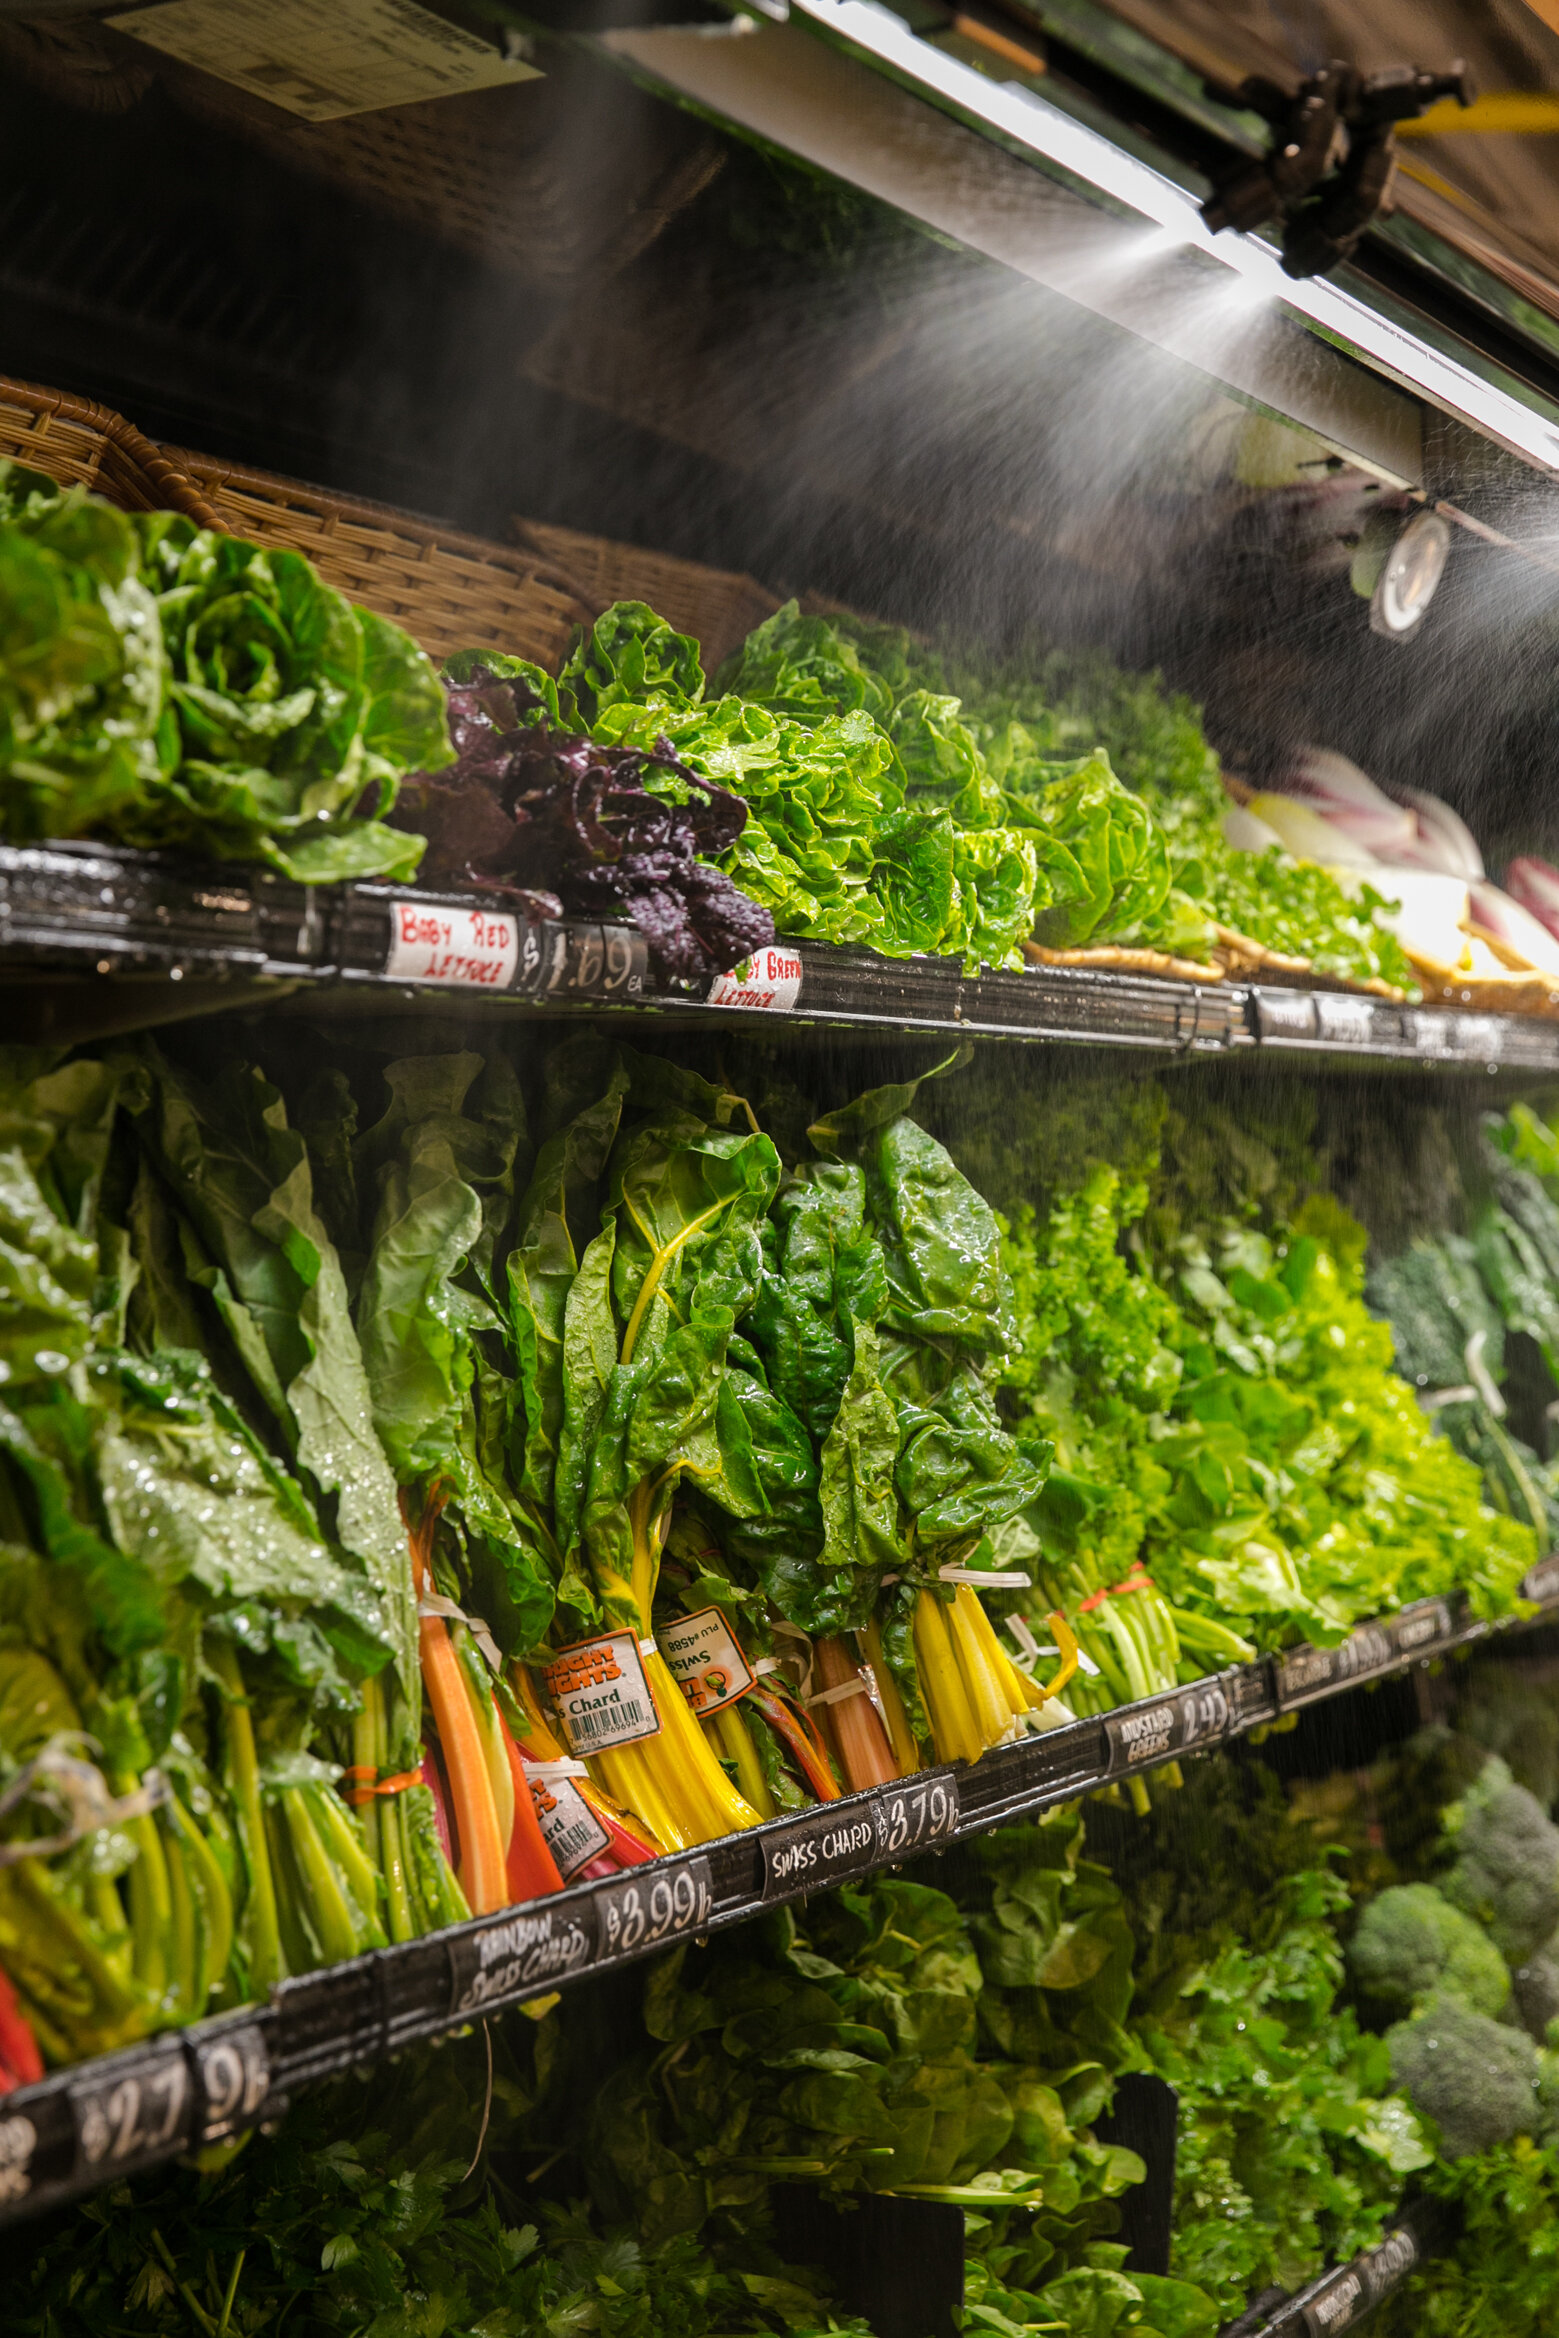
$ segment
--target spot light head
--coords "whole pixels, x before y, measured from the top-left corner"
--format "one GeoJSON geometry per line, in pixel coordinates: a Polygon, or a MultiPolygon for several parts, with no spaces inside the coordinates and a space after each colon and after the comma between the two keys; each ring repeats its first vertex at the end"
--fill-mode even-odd
{"type": "Polygon", "coordinates": [[[1432,599],[1441,582],[1452,541],[1451,525],[1439,512],[1419,508],[1403,521],[1395,511],[1380,511],[1370,516],[1353,556],[1351,576],[1354,591],[1369,601],[1371,630],[1395,642],[1407,642],[1419,632],[1432,599]]]}

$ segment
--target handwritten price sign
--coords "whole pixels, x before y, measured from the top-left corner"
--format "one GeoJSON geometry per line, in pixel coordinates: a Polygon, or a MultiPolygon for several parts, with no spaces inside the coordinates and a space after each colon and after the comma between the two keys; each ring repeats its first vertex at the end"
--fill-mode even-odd
{"type": "Polygon", "coordinates": [[[512,984],[520,952],[517,918],[479,908],[457,908],[402,899],[391,903],[391,942],[385,972],[390,979],[485,991],[504,991],[512,984]]]}

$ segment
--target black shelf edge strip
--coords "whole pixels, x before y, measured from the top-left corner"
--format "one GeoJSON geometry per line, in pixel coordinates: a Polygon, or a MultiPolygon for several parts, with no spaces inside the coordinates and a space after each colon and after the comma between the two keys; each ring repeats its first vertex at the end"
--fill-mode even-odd
{"type": "Polygon", "coordinates": [[[84,844],[0,845],[0,967],[13,977],[103,985],[118,1029],[124,1020],[119,982],[176,981],[208,986],[208,1012],[222,1003],[221,986],[287,983],[316,1001],[349,993],[357,1002],[462,1004],[527,1016],[611,1008],[699,1024],[741,1022],[1113,1047],[1179,1056],[1265,1052],[1329,1061],[1540,1073],[1559,1071],[1559,1021],[1397,1004],[1362,994],[1233,981],[1203,984],[1098,968],[1048,966],[967,976],[953,959],[894,960],[814,943],[781,943],[751,962],[749,974],[678,991],[653,987],[642,937],[626,926],[573,920],[531,924],[488,896],[424,893],[370,883],[311,889],[245,866],[196,867],[163,856],[84,844]]]}
{"type": "Polygon", "coordinates": [[[1246,2313],[1225,2327],[1219,2338],[1336,2338],[1356,2328],[1438,2248],[1443,2234],[1443,2217],[1426,2201],[1407,2209],[1376,2245],[1342,2265],[1328,2269],[1300,2290],[1264,2312],[1246,2313]]]}
{"type": "MultiPolygon", "coordinates": [[[[1284,1714],[1443,1656],[1487,1635],[1559,1617],[1559,1553],[1534,1567],[1524,1586],[1535,1612],[1491,1626],[1471,1617],[1460,1600],[1430,1599],[1360,1627],[1334,1650],[1293,1649],[992,1750],[973,1766],[943,1766],[591,1883],[282,1983],[268,2001],[57,2072],[0,2100],[0,2224],[19,2222],[207,2142],[280,2116],[292,2092],[687,1939],[739,1924],[768,1908],[1054,1807],[1191,1753],[1212,1750],[1284,1714]]],[[[1293,2320],[1287,2304],[1273,2331],[1334,2332],[1349,2322],[1293,2320]]]]}

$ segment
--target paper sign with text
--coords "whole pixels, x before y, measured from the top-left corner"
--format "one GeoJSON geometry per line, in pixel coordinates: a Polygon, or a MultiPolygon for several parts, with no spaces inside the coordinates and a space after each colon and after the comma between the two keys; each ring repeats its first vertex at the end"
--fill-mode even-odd
{"type": "Polygon", "coordinates": [[[458,908],[400,898],[391,904],[391,942],[384,973],[390,979],[494,992],[509,989],[515,974],[520,944],[516,917],[479,908],[458,908]]]}
{"type": "Polygon", "coordinates": [[[709,991],[707,1004],[773,1011],[789,1011],[797,1005],[802,983],[802,961],[794,945],[772,944],[760,949],[730,972],[716,977],[709,991]]]}

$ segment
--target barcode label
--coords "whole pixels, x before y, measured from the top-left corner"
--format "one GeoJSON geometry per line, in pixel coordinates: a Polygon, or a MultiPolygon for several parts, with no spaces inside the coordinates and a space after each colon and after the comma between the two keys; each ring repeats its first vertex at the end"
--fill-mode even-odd
{"type": "Polygon", "coordinates": [[[711,1606],[690,1616],[657,1626],[658,1640],[668,1667],[699,1716],[714,1714],[743,1695],[755,1678],[718,1607],[711,1606]]]}
{"type": "Polygon", "coordinates": [[[528,1773],[532,1797],[543,1838],[565,1883],[609,1846],[609,1832],[571,1779],[543,1780],[528,1773]]]}
{"type": "Polygon", "coordinates": [[[657,1735],[661,1726],[637,1637],[626,1629],[569,1646],[545,1667],[546,1683],[571,1751],[580,1758],[657,1735]]]}

